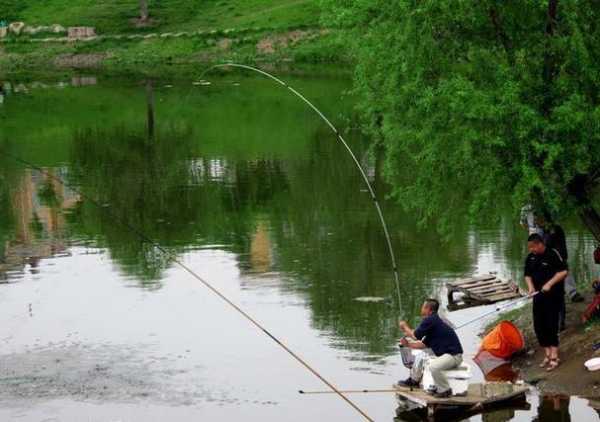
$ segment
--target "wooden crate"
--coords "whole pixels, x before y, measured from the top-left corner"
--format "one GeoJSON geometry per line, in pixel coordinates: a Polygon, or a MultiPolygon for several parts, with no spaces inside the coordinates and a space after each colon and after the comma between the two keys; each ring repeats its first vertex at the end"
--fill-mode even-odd
{"type": "Polygon", "coordinates": [[[493,303],[505,300],[514,299],[524,296],[517,285],[511,281],[505,281],[492,274],[485,274],[469,278],[461,279],[451,282],[446,283],[448,294],[448,309],[453,310],[493,303]]]}

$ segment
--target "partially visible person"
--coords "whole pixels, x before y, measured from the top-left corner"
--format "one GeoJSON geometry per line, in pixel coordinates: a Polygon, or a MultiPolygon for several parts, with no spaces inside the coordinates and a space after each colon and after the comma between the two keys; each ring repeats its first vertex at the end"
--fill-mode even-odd
{"type": "Polygon", "coordinates": [[[600,278],[595,280],[594,280],[592,284],[592,288],[594,292],[594,296],[591,303],[587,307],[584,311],[581,317],[581,322],[585,323],[591,319],[596,317],[600,317],[600,278]]]}
{"type": "MultiPolygon", "coordinates": [[[[556,250],[561,256],[568,269],[568,252],[565,233],[563,229],[560,225],[553,223],[549,216],[545,215],[544,217],[538,217],[537,222],[542,228],[544,233],[543,238],[547,247],[556,250]]],[[[578,293],[575,280],[571,272],[569,272],[564,283],[565,289],[565,293],[562,297],[559,314],[559,331],[563,331],[566,326],[566,310],[565,295],[569,297],[572,302],[584,302],[583,296],[578,293]]]]}
{"type": "MultiPolygon", "coordinates": [[[[434,299],[426,299],[421,308],[421,314],[423,318],[419,326],[414,331],[406,321],[400,321],[399,326],[406,336],[416,341],[408,341],[405,337],[401,341],[401,345],[415,349],[430,349],[436,357],[429,360],[429,366],[435,386],[429,393],[438,398],[444,398],[452,396],[452,391],[446,377],[443,372],[460,366],[463,360],[462,356],[463,350],[455,330],[448,325],[438,314],[439,308],[439,302],[434,299]]],[[[411,375],[406,381],[400,381],[397,385],[409,387],[418,387],[423,374],[423,359],[416,361],[411,369],[411,375]]]]}
{"type": "Polygon", "coordinates": [[[529,234],[538,234],[542,237],[544,234],[543,229],[538,225],[537,221],[536,214],[532,205],[528,204],[522,207],[520,215],[520,224],[523,228],[527,230],[529,234]]]}
{"type": "Polygon", "coordinates": [[[564,280],[568,274],[567,267],[561,256],[557,251],[546,246],[542,237],[537,234],[531,234],[528,239],[528,246],[529,254],[526,259],[524,271],[525,279],[530,295],[536,294],[533,298],[533,314],[534,330],[540,346],[544,348],[545,357],[540,366],[548,371],[552,371],[560,365],[559,351],[559,316],[561,301],[564,294],[564,280]]]}

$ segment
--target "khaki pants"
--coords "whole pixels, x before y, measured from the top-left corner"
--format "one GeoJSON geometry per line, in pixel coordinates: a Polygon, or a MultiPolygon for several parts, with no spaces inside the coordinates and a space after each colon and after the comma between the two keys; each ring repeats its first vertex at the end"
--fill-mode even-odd
{"type": "Polygon", "coordinates": [[[444,392],[450,389],[447,378],[443,373],[444,371],[456,368],[461,365],[463,361],[462,354],[454,355],[444,354],[429,361],[429,368],[438,392],[444,392]]]}

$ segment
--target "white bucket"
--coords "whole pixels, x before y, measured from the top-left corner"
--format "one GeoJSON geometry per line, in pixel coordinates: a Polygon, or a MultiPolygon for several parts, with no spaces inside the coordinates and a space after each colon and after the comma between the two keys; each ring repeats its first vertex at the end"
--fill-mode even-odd
{"type": "Polygon", "coordinates": [[[589,371],[593,371],[600,370],[600,358],[594,358],[585,362],[586,369],[587,368],[589,371]]]}

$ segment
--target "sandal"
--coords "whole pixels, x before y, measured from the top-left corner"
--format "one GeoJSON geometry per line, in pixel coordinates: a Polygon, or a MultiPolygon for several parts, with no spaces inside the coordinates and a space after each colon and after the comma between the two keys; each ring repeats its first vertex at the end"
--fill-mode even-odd
{"type": "Polygon", "coordinates": [[[549,357],[545,357],[544,359],[539,365],[540,368],[545,368],[549,363],[550,365],[551,359],[549,357]]]}
{"type": "Polygon", "coordinates": [[[560,364],[560,359],[556,358],[550,359],[550,362],[546,370],[548,372],[550,372],[556,369],[560,364]]]}

